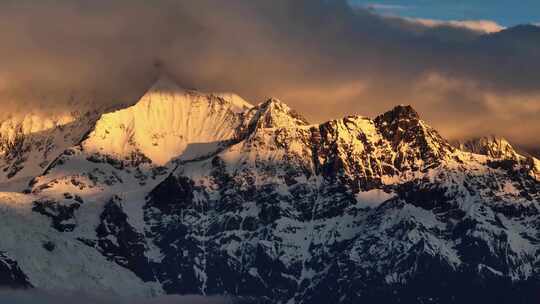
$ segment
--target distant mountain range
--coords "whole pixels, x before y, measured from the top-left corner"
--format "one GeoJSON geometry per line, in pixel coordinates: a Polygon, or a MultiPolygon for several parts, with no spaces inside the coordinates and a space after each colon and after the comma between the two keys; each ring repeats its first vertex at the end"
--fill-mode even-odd
{"type": "Polygon", "coordinates": [[[540,286],[540,160],[518,152],[503,138],[487,137],[453,146],[420,118],[412,107],[401,105],[375,118],[352,116],[313,125],[281,101],[273,98],[254,106],[232,93],[209,94],[181,89],[170,79],[162,76],[135,105],[109,112],[101,109],[54,118],[26,117],[0,123],[0,187],[4,192],[0,193],[0,284],[10,287],[84,291],[148,297],[163,294],[190,294],[242,296],[263,303],[538,303],[540,286]]]}

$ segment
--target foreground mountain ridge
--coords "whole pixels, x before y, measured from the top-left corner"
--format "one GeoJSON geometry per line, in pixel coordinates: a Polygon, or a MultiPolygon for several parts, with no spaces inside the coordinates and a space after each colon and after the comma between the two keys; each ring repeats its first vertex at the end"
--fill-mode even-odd
{"type": "Polygon", "coordinates": [[[540,276],[540,161],[518,154],[508,143],[498,139],[486,139],[454,147],[418,116],[410,106],[399,106],[373,119],[355,116],[312,125],[280,100],[272,99],[254,106],[233,94],[211,94],[182,90],[171,79],[161,78],[135,105],[106,114],[96,113],[73,123],[77,128],[52,128],[67,139],[54,141],[56,155],[48,158],[41,171],[33,167],[44,141],[23,140],[24,154],[10,152],[13,146],[6,145],[4,155],[26,155],[19,172],[37,172],[25,189],[26,194],[4,193],[0,198],[5,239],[0,242],[0,257],[6,266],[2,280],[11,286],[108,292],[124,295],[150,296],[165,293],[190,294],[224,294],[253,297],[272,303],[355,303],[359,301],[457,303],[492,300],[501,303],[536,303],[540,276]]]}

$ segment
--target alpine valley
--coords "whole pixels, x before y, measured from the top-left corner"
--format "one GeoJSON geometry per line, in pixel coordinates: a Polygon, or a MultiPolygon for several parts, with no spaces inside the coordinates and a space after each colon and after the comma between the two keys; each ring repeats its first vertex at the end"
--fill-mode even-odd
{"type": "Polygon", "coordinates": [[[312,125],[280,100],[271,99],[254,106],[233,93],[208,94],[180,89],[170,78],[161,77],[136,104],[115,110],[98,109],[45,118],[30,114],[0,122],[0,284],[7,287],[110,293],[127,297],[150,297],[166,294],[228,295],[257,303],[309,304],[350,303],[540,303],[540,160],[518,152],[503,138],[488,137],[453,145],[426,124],[410,106],[399,106],[375,118],[353,116],[312,125]]]}

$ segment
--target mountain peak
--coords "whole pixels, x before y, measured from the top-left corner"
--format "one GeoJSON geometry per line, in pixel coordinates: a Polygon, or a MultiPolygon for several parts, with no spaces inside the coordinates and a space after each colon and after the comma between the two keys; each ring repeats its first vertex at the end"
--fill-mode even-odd
{"type": "Polygon", "coordinates": [[[420,118],[419,117],[418,113],[414,110],[412,106],[408,105],[398,105],[391,110],[383,114],[376,118],[377,119],[382,119],[386,121],[391,121],[405,119],[413,120],[417,120],[420,118]]]}
{"type": "Polygon", "coordinates": [[[399,105],[390,110],[378,116],[374,119],[375,124],[382,130],[386,130],[383,133],[395,143],[400,142],[405,139],[409,141],[413,140],[425,133],[425,126],[420,121],[418,113],[409,105],[399,105]]]}
{"type": "Polygon", "coordinates": [[[269,98],[261,104],[261,107],[285,107],[290,108],[286,104],[277,98],[273,97],[271,97],[269,98]]]}
{"type": "Polygon", "coordinates": [[[486,136],[472,139],[460,144],[460,149],[469,152],[477,154],[485,155],[493,158],[506,159],[512,159],[516,160],[520,158],[519,155],[514,148],[505,138],[492,135],[486,136]]]}
{"type": "Polygon", "coordinates": [[[379,116],[374,119],[375,124],[385,139],[387,139],[398,153],[397,167],[412,166],[420,160],[426,163],[432,164],[440,162],[444,157],[453,151],[453,147],[436,131],[419,118],[418,113],[409,105],[400,105],[395,107],[391,110],[379,116]]]}
{"type": "Polygon", "coordinates": [[[175,158],[187,160],[207,155],[216,151],[236,136],[236,130],[241,121],[241,113],[253,106],[236,95],[228,93],[205,93],[181,89],[171,78],[163,75],[154,84],[135,105],[121,110],[103,115],[97,123],[94,130],[84,144],[86,150],[93,152],[110,154],[123,159],[135,154],[142,154],[157,165],[163,165],[175,158]]]}
{"type": "Polygon", "coordinates": [[[213,93],[212,95],[221,99],[229,103],[233,106],[232,109],[236,112],[240,113],[250,109],[253,108],[253,105],[238,95],[234,93],[228,92],[223,92],[221,93],[213,93]]]}
{"type": "Polygon", "coordinates": [[[171,92],[178,93],[185,93],[186,91],[179,86],[169,75],[165,74],[161,74],[147,92],[146,94],[151,93],[173,93],[171,92]]]}
{"type": "Polygon", "coordinates": [[[187,102],[195,102],[206,101],[211,102],[224,103],[229,106],[231,111],[238,113],[240,113],[253,107],[254,106],[238,95],[230,92],[208,93],[193,90],[183,89],[173,78],[166,74],[161,74],[154,83],[141,98],[137,103],[142,103],[154,101],[168,101],[173,100],[187,102]]]}
{"type": "Polygon", "coordinates": [[[255,107],[256,112],[255,117],[257,128],[280,128],[287,127],[304,126],[309,124],[307,120],[280,100],[275,98],[271,98],[255,107]]]}

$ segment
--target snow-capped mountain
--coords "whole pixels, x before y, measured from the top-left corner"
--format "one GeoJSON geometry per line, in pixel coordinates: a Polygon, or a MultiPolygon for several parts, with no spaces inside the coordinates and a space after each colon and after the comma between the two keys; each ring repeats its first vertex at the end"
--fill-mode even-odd
{"type": "Polygon", "coordinates": [[[459,144],[461,150],[488,156],[495,159],[506,160],[511,160],[521,165],[528,170],[530,175],[537,180],[540,180],[540,161],[534,157],[527,155],[523,155],[517,152],[513,146],[504,138],[495,136],[489,136],[485,137],[482,137],[469,140],[459,144]]]}
{"type": "Polygon", "coordinates": [[[473,153],[485,155],[493,158],[518,160],[523,157],[517,153],[513,146],[505,139],[501,137],[493,136],[488,136],[472,139],[460,144],[460,149],[473,153]]]}
{"type": "Polygon", "coordinates": [[[0,190],[23,190],[30,179],[42,173],[45,168],[63,151],[79,142],[99,116],[99,111],[90,111],[83,113],[75,112],[51,117],[33,113],[12,117],[0,122],[0,190]]]}
{"type": "Polygon", "coordinates": [[[11,286],[108,292],[123,295],[151,296],[161,294],[223,294],[253,297],[265,303],[538,303],[540,283],[540,161],[519,154],[504,139],[486,138],[454,147],[418,116],[410,106],[399,106],[375,118],[353,116],[313,125],[281,101],[273,98],[254,106],[234,94],[210,94],[180,89],[172,80],[163,77],[135,104],[117,111],[80,117],[61,127],[48,128],[45,138],[51,138],[55,146],[43,157],[41,133],[24,132],[24,144],[5,144],[3,156],[10,169],[18,156],[21,176],[33,176],[22,193],[0,194],[1,227],[0,258],[2,262],[0,282],[11,286]]]}

